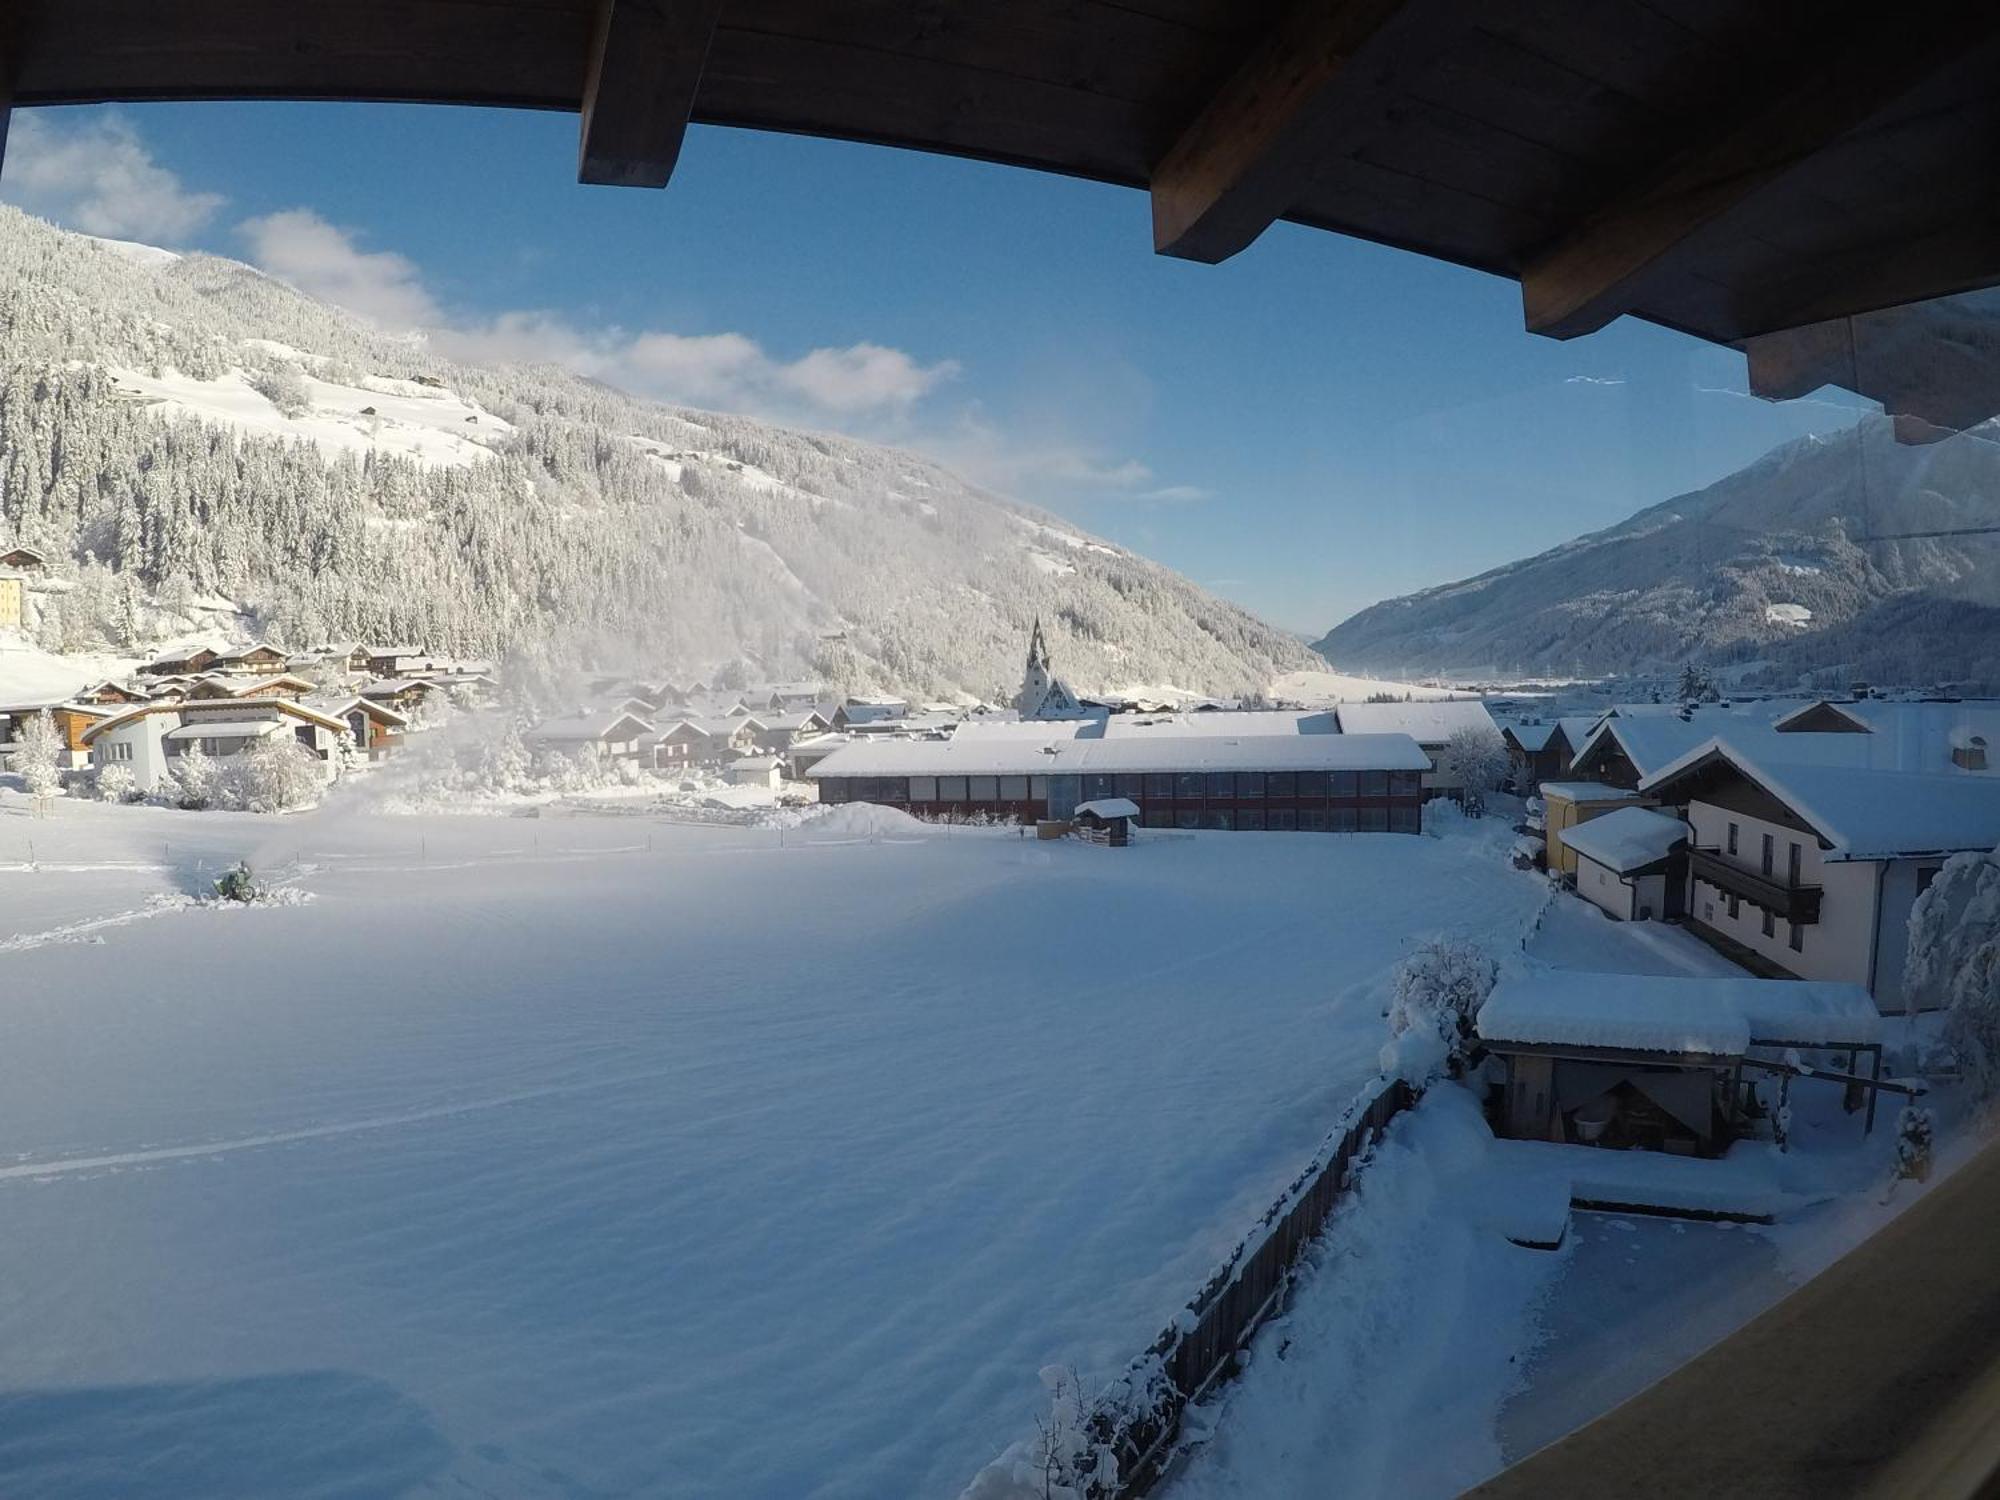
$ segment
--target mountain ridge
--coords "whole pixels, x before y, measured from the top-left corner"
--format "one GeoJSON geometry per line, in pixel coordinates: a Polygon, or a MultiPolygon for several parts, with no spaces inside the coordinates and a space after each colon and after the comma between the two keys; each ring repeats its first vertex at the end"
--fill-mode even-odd
{"type": "Polygon", "coordinates": [[[383,334],[239,261],[102,243],[0,208],[0,533],[63,558],[69,587],[44,598],[33,628],[41,644],[73,648],[128,645],[191,623],[190,598],[219,594],[244,605],[255,628],[293,646],[346,638],[413,640],[437,650],[703,675],[737,660],[778,675],[816,674],[838,689],[988,697],[1012,692],[1032,619],[1042,617],[1064,675],[1090,691],[1143,682],[1214,694],[1241,694],[1316,661],[1303,643],[1158,565],[1038,509],[983,491],[922,456],[833,434],[651,403],[554,366],[462,364],[418,339],[383,334]]]}
{"type": "Polygon", "coordinates": [[[1350,669],[1507,675],[1600,675],[1671,670],[1689,659],[1734,669],[1744,681],[1778,686],[1839,678],[1992,685],[2000,653],[2000,537],[1972,535],[1909,537],[1907,533],[2000,525],[2000,446],[1985,428],[1915,448],[1895,443],[1890,420],[1870,414],[1848,428],[1783,444],[1731,475],[1514,562],[1370,606],[1330,630],[1314,648],[1350,669]]]}

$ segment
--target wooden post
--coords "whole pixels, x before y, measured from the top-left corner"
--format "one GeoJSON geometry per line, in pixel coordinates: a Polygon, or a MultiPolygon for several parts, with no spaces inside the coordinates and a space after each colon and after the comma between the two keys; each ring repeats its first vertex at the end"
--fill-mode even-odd
{"type": "Polygon", "coordinates": [[[1882,1069],[1882,1045],[1878,1042],[1873,1048],[1872,1074],[1873,1086],[1870,1086],[1864,1130],[1864,1136],[1872,1134],[1880,1092],[1879,1082],[1882,1069]]]}

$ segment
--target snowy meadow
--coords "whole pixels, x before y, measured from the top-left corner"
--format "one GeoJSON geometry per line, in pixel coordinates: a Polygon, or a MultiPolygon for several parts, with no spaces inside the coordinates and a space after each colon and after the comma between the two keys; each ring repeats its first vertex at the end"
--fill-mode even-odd
{"type": "Polygon", "coordinates": [[[1475,824],[1444,837],[1231,835],[1152,839],[1131,850],[1039,845],[1010,830],[943,830],[853,808],[794,829],[691,827],[640,817],[397,818],[335,810],[287,820],[67,803],[49,820],[0,791],[0,971],[12,1024],[0,1060],[1,1185],[11,1230],[0,1249],[0,1488],[10,1493],[375,1495],[427,1484],[495,1495],[949,1495],[1038,1415],[1046,1364],[1101,1380],[1142,1347],[1289,1177],[1377,1064],[1388,971],[1431,931],[1515,944],[1546,899],[1475,824]],[[277,904],[233,909],[195,899],[238,857],[278,884],[277,904]]]}

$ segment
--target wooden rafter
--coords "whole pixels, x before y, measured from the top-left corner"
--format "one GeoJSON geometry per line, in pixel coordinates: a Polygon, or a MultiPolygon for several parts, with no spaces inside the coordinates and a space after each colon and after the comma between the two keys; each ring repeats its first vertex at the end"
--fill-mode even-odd
{"type": "Polygon", "coordinates": [[[721,7],[721,0],[599,0],[581,106],[579,181],[591,184],[664,188],[675,167],[721,7]]]}
{"type": "Polygon", "coordinates": [[[1364,80],[1372,53],[1392,51],[1396,32],[1415,29],[1404,0],[1306,0],[1286,13],[1187,127],[1156,168],[1150,182],[1156,252],[1211,264],[1238,253],[1302,199],[1319,161],[1350,146],[1369,115],[1364,80]]]}
{"type": "Polygon", "coordinates": [[[1667,271],[1699,232],[1885,110],[1992,33],[2000,20],[2000,8],[1958,0],[1939,0],[1898,13],[1865,6],[1853,29],[1823,53],[1800,55],[1787,85],[1765,94],[1738,120],[1667,162],[1658,172],[1622,193],[1528,263],[1522,274],[1524,313],[1530,331],[1564,339],[1592,332],[1638,305],[1647,282],[1667,271]]]}

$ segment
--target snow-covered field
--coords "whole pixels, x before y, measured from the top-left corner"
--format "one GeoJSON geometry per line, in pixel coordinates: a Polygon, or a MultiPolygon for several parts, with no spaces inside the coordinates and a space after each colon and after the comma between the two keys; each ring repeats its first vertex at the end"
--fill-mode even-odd
{"type": "Polygon", "coordinates": [[[1511,945],[1544,901],[1541,881],[1505,869],[1498,821],[1436,838],[1230,834],[1148,839],[1129,851],[1041,845],[1008,832],[928,829],[851,810],[793,829],[688,827],[639,818],[391,818],[341,805],[288,820],[66,803],[47,821],[0,791],[0,993],[10,1025],[0,1056],[0,1493],[887,1496],[951,1494],[1044,1409],[1038,1369],[1059,1362],[1101,1380],[1145,1344],[1310,1152],[1377,1060],[1386,972],[1418,937],[1441,930],[1511,945]],[[292,905],[220,910],[189,901],[224,863],[245,856],[286,883],[292,905]]]}

